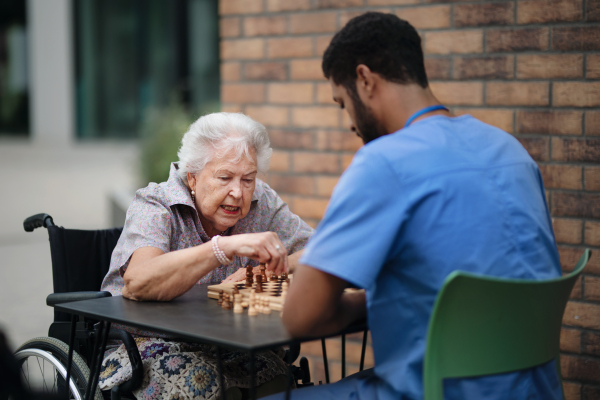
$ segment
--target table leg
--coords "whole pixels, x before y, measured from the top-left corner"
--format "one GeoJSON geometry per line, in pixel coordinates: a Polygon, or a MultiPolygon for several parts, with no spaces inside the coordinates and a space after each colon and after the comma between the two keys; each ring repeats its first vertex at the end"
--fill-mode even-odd
{"type": "Polygon", "coordinates": [[[325,339],[321,339],[322,343],[322,349],[323,357],[324,367],[326,382],[328,385],[330,382],[329,373],[327,355],[325,339]]]}
{"type": "Polygon", "coordinates": [[[90,398],[90,393],[92,377],[96,374],[96,360],[98,349],[99,342],[101,334],[101,330],[103,326],[103,322],[98,322],[94,329],[94,336],[92,356],[90,360],[90,374],[88,378],[88,384],[86,388],[84,399],[87,400],[90,398]]]}
{"type": "Polygon", "coordinates": [[[90,396],[90,400],[92,400],[97,387],[103,359],[111,324],[111,323],[107,321],[103,323],[104,329],[102,333],[102,339],[101,346],[99,350],[99,353],[97,357],[96,367],[96,371],[95,375],[89,375],[92,379],[92,383],[90,396]]]}
{"type": "Polygon", "coordinates": [[[217,365],[219,378],[219,382],[221,389],[221,396],[222,400],[226,400],[226,398],[225,391],[226,391],[224,379],[223,362],[222,363],[221,349],[218,345],[216,349],[217,359],[217,365]]]}
{"type": "Polygon", "coordinates": [[[362,346],[361,357],[359,371],[363,371],[364,367],[364,362],[366,349],[367,337],[368,333],[368,329],[365,329],[363,337],[362,346]]]}
{"type": "MultiPolygon", "coordinates": [[[[286,393],[285,398],[286,400],[290,400],[291,394],[291,388],[293,380],[292,368],[293,368],[292,362],[291,357],[292,359],[292,353],[290,352],[292,351],[288,352],[288,359],[286,360],[287,366],[287,376],[286,393]]],[[[295,341],[290,345],[290,349],[296,345],[295,341]]]]}
{"type": "Polygon", "coordinates": [[[69,341],[69,346],[67,362],[66,379],[65,378],[66,384],[66,390],[67,400],[71,399],[70,398],[70,385],[71,371],[73,355],[73,351],[75,339],[75,334],[77,319],[77,315],[73,314],[71,319],[71,323],[69,341]]]}
{"type": "Polygon", "coordinates": [[[345,338],[346,340],[345,334],[341,334],[341,359],[342,357],[341,364],[341,379],[345,378],[346,372],[346,362],[345,353],[346,347],[345,338]]]}
{"type": "Polygon", "coordinates": [[[249,363],[250,371],[250,378],[249,399],[254,400],[256,396],[256,374],[255,359],[255,355],[253,351],[251,351],[249,355],[250,357],[250,365],[249,363]]]}
{"type": "Polygon", "coordinates": [[[109,331],[110,331],[110,322],[101,321],[98,326],[94,343],[93,355],[91,361],[91,369],[86,390],[85,400],[92,400],[97,387],[100,372],[109,331]]]}

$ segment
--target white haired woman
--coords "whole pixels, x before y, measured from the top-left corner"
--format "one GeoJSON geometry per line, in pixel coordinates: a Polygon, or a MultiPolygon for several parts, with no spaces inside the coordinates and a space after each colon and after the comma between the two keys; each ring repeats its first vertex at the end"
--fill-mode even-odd
{"type": "MultiPolygon", "coordinates": [[[[228,113],[214,113],[200,118],[192,124],[182,140],[178,163],[172,163],[168,182],[154,183],[138,191],[128,211],[123,233],[112,255],[110,269],[103,282],[101,289],[134,300],[151,300],[168,301],[186,292],[196,284],[222,280],[231,275],[243,279],[246,265],[258,266],[259,261],[278,273],[293,268],[313,230],[289,209],[286,204],[269,186],[257,178],[257,174],[267,171],[272,151],[267,133],[263,125],[242,114],[228,113]]],[[[144,367],[143,386],[133,394],[139,399],[219,399],[221,389],[217,378],[215,352],[212,346],[172,341],[155,333],[127,329],[135,335],[144,367]]],[[[265,395],[278,390],[285,381],[286,368],[280,354],[268,351],[256,356],[258,392],[265,395]]],[[[122,345],[105,358],[100,376],[100,389],[106,390],[130,378],[131,370],[125,349],[122,345]]],[[[247,354],[231,353],[223,358],[228,398],[240,398],[248,383],[244,366],[247,354]]]]}

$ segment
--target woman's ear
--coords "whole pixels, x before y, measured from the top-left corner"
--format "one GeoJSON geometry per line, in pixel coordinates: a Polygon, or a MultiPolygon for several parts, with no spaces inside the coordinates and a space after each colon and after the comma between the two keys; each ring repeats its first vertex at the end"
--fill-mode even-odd
{"type": "Polygon", "coordinates": [[[187,178],[189,187],[191,190],[195,190],[196,183],[196,179],[195,174],[193,174],[189,172],[187,172],[187,178]]]}

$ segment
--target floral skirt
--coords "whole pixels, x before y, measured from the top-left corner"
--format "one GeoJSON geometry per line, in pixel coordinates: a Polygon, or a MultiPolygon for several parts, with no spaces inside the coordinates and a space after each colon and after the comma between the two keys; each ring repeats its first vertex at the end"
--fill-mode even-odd
{"type": "MultiPolygon", "coordinates": [[[[156,338],[139,337],[135,339],[143,363],[144,377],[141,387],[133,392],[137,399],[220,399],[221,388],[218,376],[216,347],[202,344],[177,342],[156,338]]],[[[104,358],[99,379],[99,389],[107,390],[124,382],[131,378],[131,366],[125,347],[121,346],[104,358]]],[[[250,359],[248,353],[221,349],[221,354],[226,390],[231,387],[250,388],[249,367],[250,359]]],[[[255,353],[256,385],[268,382],[278,375],[287,374],[286,365],[283,360],[284,352],[281,348],[275,351],[255,353]]]]}

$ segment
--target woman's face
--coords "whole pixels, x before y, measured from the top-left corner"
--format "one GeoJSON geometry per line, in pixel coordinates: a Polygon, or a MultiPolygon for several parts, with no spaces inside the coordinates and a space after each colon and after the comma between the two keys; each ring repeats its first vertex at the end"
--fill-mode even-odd
{"type": "Polygon", "coordinates": [[[251,159],[243,157],[237,162],[232,162],[236,155],[232,151],[220,157],[216,157],[208,163],[200,173],[193,175],[188,172],[188,180],[190,187],[196,194],[196,207],[199,212],[201,221],[204,229],[209,236],[214,236],[234,225],[249,212],[257,173],[256,151],[250,151],[251,159]]]}

